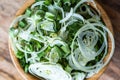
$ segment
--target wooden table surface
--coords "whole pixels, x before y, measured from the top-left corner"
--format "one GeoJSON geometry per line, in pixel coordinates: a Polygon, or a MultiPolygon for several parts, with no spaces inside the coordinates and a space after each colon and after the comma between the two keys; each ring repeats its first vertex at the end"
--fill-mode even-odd
{"type": "MultiPolygon", "coordinates": [[[[8,45],[8,34],[10,23],[12,22],[12,18],[13,19],[16,12],[24,2],[26,0],[0,0],[0,80],[23,80],[23,79],[19,74],[15,68],[12,62],[9,54],[8,45]]],[[[98,0],[98,1],[103,7],[107,13],[111,20],[113,26],[115,39],[116,43],[116,47],[114,55],[112,58],[112,59],[107,69],[103,75],[101,76],[99,80],[120,80],[120,0],[98,0]]]]}

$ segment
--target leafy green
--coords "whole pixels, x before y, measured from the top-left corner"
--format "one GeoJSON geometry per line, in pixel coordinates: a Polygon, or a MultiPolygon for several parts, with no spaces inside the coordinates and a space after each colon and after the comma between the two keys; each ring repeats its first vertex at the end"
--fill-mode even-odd
{"type": "Polygon", "coordinates": [[[32,12],[30,9],[31,8],[28,8],[25,13],[26,16],[31,16],[32,12]]]}
{"type": "Polygon", "coordinates": [[[26,21],[20,21],[19,24],[20,27],[23,28],[27,25],[25,22],[26,21]]]}
{"type": "Polygon", "coordinates": [[[29,65],[27,65],[29,64],[25,65],[25,66],[24,70],[27,74],[28,72],[29,65]]]}
{"type": "Polygon", "coordinates": [[[55,17],[55,15],[49,12],[46,12],[45,17],[45,18],[49,20],[54,21],[55,17]]]}
{"type": "Polygon", "coordinates": [[[71,73],[72,69],[68,64],[66,68],[65,66],[65,71],[68,71],[66,72],[71,73]]]}
{"type": "Polygon", "coordinates": [[[25,58],[23,57],[26,55],[23,55],[25,54],[19,51],[16,53],[16,57],[19,59],[25,58]]]}
{"type": "Polygon", "coordinates": [[[61,49],[66,53],[65,57],[66,56],[70,53],[70,47],[69,49],[68,45],[64,46],[62,46],[61,49]]]}

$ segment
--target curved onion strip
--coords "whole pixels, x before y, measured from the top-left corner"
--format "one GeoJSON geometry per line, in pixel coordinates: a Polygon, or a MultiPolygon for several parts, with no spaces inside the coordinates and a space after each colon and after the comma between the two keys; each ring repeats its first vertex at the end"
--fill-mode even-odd
{"type": "Polygon", "coordinates": [[[69,25],[74,24],[72,23],[79,21],[74,19],[72,20],[67,23],[66,24],[66,25],[61,28],[60,31],[60,36],[64,38],[65,37],[67,36],[64,36],[66,30],[69,25]]]}
{"type": "MultiPolygon", "coordinates": [[[[83,53],[82,55],[85,55],[83,56],[89,59],[92,58],[93,54],[92,56],[91,53],[89,57],[88,54],[83,54],[85,53],[87,53],[87,50],[86,52],[85,47],[83,43],[80,43],[81,46],[78,46],[82,48],[83,49],[80,49],[82,52],[83,53]],[[84,51],[83,52],[83,50],[84,50],[84,51]],[[84,48],[83,48],[83,47],[84,47],[84,48]]],[[[96,29],[92,27],[88,27],[90,24],[86,25],[85,27],[81,28],[78,34],[81,33],[86,30],[91,29],[96,30],[96,29]]],[[[98,31],[104,36],[104,38],[107,43],[105,35],[103,33],[103,31],[102,33],[99,29],[98,31]]],[[[82,36],[79,37],[82,38],[82,36]]],[[[82,35],[84,35],[83,33],[82,35]]],[[[76,34],[77,34],[77,33],[76,32],[76,34]]],[[[77,37],[77,36],[76,35],[76,37],[77,37]]],[[[82,40],[81,39],[81,41],[82,41],[82,40]]]]}
{"type": "Polygon", "coordinates": [[[10,26],[11,27],[17,27],[15,26],[18,22],[19,21],[23,20],[24,18],[28,18],[24,15],[21,15],[19,16],[15,19],[13,21],[10,26]]]}
{"type": "MultiPolygon", "coordinates": [[[[27,17],[24,15],[20,15],[22,16],[19,16],[15,19],[13,21],[10,26],[10,29],[12,27],[16,27],[16,25],[17,23],[27,17]]],[[[15,45],[17,44],[14,44],[18,41],[17,40],[14,36],[14,33],[10,33],[10,36],[9,36],[11,39],[12,44],[13,43],[12,47],[14,51],[15,50],[16,53],[17,51],[17,49],[15,45]]]]}
{"type": "Polygon", "coordinates": [[[93,2],[93,0],[80,0],[78,4],[74,7],[74,13],[80,5],[86,2],[93,2]]]}
{"type": "Polygon", "coordinates": [[[73,12],[73,8],[71,8],[70,12],[69,12],[67,16],[66,14],[66,17],[61,20],[60,19],[60,23],[64,23],[65,22],[72,16],[73,12]]]}
{"type": "Polygon", "coordinates": [[[84,20],[83,16],[79,15],[81,14],[73,13],[72,17],[73,17],[77,19],[82,20],[84,23],[85,18],[84,20]]]}
{"type": "Polygon", "coordinates": [[[65,16],[64,11],[62,7],[59,7],[56,3],[54,6],[55,10],[56,9],[60,11],[61,11],[63,19],[65,16]]]}
{"type": "Polygon", "coordinates": [[[42,7],[42,4],[43,6],[45,1],[40,1],[36,3],[31,6],[31,9],[34,9],[34,7],[38,6],[42,7]]]}
{"type": "MultiPolygon", "coordinates": [[[[73,51],[73,47],[75,38],[76,38],[80,31],[80,30],[77,32],[72,44],[72,48],[71,46],[72,50],[72,52],[70,53],[72,53],[70,61],[71,61],[72,58],[72,64],[71,62],[69,63],[73,66],[74,64],[74,68],[79,69],[86,72],[94,72],[92,71],[96,72],[96,70],[98,71],[104,67],[106,64],[107,66],[107,64],[111,58],[113,54],[114,50],[114,45],[115,47],[114,43],[114,39],[112,33],[104,26],[100,24],[96,23],[92,24],[88,24],[94,26],[93,30],[94,29],[101,31],[95,27],[100,27],[106,30],[108,33],[112,43],[112,48],[110,54],[110,55],[107,61],[102,64],[101,63],[102,61],[103,63],[103,60],[107,52],[107,40],[105,40],[105,44],[106,44],[105,52],[103,56],[100,61],[96,63],[97,64],[89,67],[83,66],[79,64],[78,65],[78,61],[77,63],[76,60],[73,54],[74,54],[73,51]],[[102,68],[101,66],[102,65],[102,68]],[[99,69],[97,69],[97,68],[98,68],[99,69]]],[[[103,32],[101,32],[104,37],[104,39],[106,39],[106,38],[103,32]]],[[[84,25],[83,29],[86,28],[88,27],[86,27],[84,25]]],[[[89,29],[90,28],[88,28],[88,29],[89,29]]]]}

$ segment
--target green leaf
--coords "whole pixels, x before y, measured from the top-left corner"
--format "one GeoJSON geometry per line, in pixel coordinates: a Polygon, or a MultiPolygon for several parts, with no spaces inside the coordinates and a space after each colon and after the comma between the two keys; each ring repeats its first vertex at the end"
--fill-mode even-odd
{"type": "Polygon", "coordinates": [[[27,65],[29,64],[25,65],[25,66],[24,70],[27,74],[28,72],[29,65],[27,65]]]}
{"type": "Polygon", "coordinates": [[[62,15],[59,15],[58,13],[57,18],[58,21],[62,19],[62,15]]]}
{"type": "Polygon", "coordinates": [[[10,29],[11,32],[15,30],[14,26],[13,28],[12,26],[10,29]]]}
{"type": "Polygon", "coordinates": [[[51,47],[49,45],[45,51],[45,54],[49,53],[51,49],[51,47]]]}
{"type": "Polygon", "coordinates": [[[70,0],[63,0],[64,3],[70,3],[70,0]]]}
{"type": "Polygon", "coordinates": [[[42,6],[42,10],[46,12],[48,11],[48,8],[46,6],[42,6]]]}
{"type": "Polygon", "coordinates": [[[21,67],[23,67],[24,68],[26,64],[26,61],[24,56],[21,60],[20,58],[19,60],[21,67]]]}
{"type": "Polygon", "coordinates": [[[38,54],[38,57],[41,59],[45,54],[45,52],[42,52],[38,54]]]}
{"type": "Polygon", "coordinates": [[[62,46],[61,49],[66,53],[65,57],[66,56],[70,53],[70,47],[69,49],[68,45],[64,46],[62,46]]]}
{"type": "Polygon", "coordinates": [[[66,71],[69,73],[71,73],[72,69],[68,64],[65,68],[65,72],[66,71]]]}
{"type": "Polygon", "coordinates": [[[18,59],[22,59],[24,57],[24,53],[23,53],[19,51],[18,51],[16,55],[16,56],[18,59]]]}
{"type": "Polygon", "coordinates": [[[42,10],[38,10],[36,13],[36,15],[41,17],[44,18],[45,14],[46,13],[42,10]]]}
{"type": "Polygon", "coordinates": [[[26,16],[31,16],[32,12],[29,8],[28,8],[25,13],[26,16]]]}
{"type": "Polygon", "coordinates": [[[23,21],[19,21],[18,25],[22,28],[23,28],[27,25],[25,20],[21,20],[23,21]]]}
{"type": "Polygon", "coordinates": [[[49,12],[46,12],[45,17],[47,20],[54,21],[55,17],[56,16],[49,12]]]}
{"type": "Polygon", "coordinates": [[[71,3],[74,4],[76,0],[71,0],[71,3]]]}
{"type": "Polygon", "coordinates": [[[45,4],[48,5],[52,4],[52,0],[45,0],[45,4]]]}
{"type": "Polygon", "coordinates": [[[36,44],[38,49],[40,49],[42,46],[41,47],[40,43],[37,42],[36,44]]]}

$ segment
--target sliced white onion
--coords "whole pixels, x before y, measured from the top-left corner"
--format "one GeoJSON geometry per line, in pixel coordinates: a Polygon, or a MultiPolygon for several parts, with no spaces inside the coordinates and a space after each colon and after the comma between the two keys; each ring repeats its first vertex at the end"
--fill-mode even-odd
{"type": "Polygon", "coordinates": [[[38,6],[42,7],[42,4],[43,6],[45,1],[40,1],[38,2],[37,2],[31,6],[31,9],[34,9],[34,7],[38,6]]]}
{"type": "Polygon", "coordinates": [[[79,15],[81,14],[73,13],[75,14],[71,15],[77,19],[82,20],[84,23],[84,19],[83,16],[79,15]]]}
{"type": "Polygon", "coordinates": [[[72,80],[72,78],[70,74],[63,70],[61,66],[57,64],[42,63],[41,63],[34,63],[36,64],[31,64],[29,67],[29,72],[34,75],[41,77],[48,80],[72,80]]]}
{"type": "MultiPolygon", "coordinates": [[[[94,74],[101,70],[103,67],[107,65],[111,58],[113,54],[115,45],[114,44],[114,39],[112,34],[108,29],[108,27],[107,29],[104,25],[96,23],[91,24],[93,23],[89,24],[87,25],[89,26],[84,26],[77,32],[75,37],[71,46],[72,50],[72,52],[70,53],[72,53],[69,58],[70,62],[69,60],[69,65],[70,63],[71,67],[77,70],[81,70],[87,72],[91,72],[89,73],[93,72],[92,73],[94,72],[94,74]],[[85,30],[89,30],[90,28],[94,30],[96,30],[100,32],[104,37],[105,42],[105,51],[103,56],[99,62],[98,62],[94,65],[89,67],[85,66],[84,66],[77,61],[75,56],[76,54],[75,55],[73,51],[74,49],[73,48],[75,39],[80,32],[82,31],[83,32],[85,30]],[[103,58],[104,60],[106,53],[107,55],[107,47],[108,49],[107,44],[107,40],[106,33],[103,32],[96,28],[100,28],[99,27],[103,28],[108,34],[110,38],[112,43],[112,47],[109,58],[108,58],[106,62],[103,62],[103,58]]],[[[87,52],[85,52],[85,49],[84,52],[85,53],[81,55],[84,55],[84,58],[85,56],[88,60],[91,56],[92,57],[91,55],[87,55],[87,52]],[[87,58],[88,56],[89,58],[87,58]],[[86,56],[85,55],[86,54],[86,56]]],[[[103,44],[99,51],[96,53],[96,57],[97,56],[99,52],[99,55],[102,50],[103,50],[103,46],[104,44],[103,44]]],[[[80,51],[84,49],[83,48],[81,48],[80,51]]],[[[83,44],[82,47],[84,46],[83,44]]]]}
{"type": "Polygon", "coordinates": [[[64,23],[65,22],[72,16],[73,12],[73,8],[71,8],[70,13],[67,14],[66,17],[61,20],[60,19],[60,23],[64,23]]]}
{"type": "Polygon", "coordinates": [[[80,0],[78,4],[74,7],[74,13],[80,5],[86,2],[95,2],[92,0],[80,0]]]}

